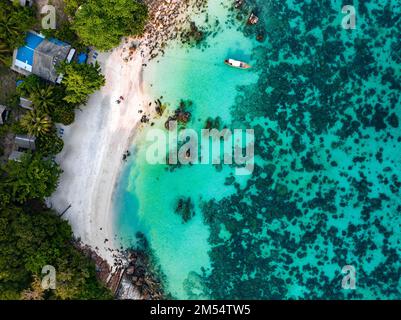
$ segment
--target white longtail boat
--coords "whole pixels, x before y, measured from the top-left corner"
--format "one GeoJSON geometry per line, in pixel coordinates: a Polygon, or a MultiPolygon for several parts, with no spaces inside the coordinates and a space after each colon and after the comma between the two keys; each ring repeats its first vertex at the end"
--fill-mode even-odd
{"type": "Polygon", "coordinates": [[[226,59],[224,63],[232,67],[242,69],[248,69],[252,67],[248,64],[244,62],[232,59],[226,59]]]}

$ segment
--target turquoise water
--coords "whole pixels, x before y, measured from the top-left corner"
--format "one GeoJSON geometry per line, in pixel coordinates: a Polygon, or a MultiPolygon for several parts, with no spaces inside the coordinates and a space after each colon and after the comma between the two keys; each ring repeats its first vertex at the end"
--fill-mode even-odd
{"type": "Polygon", "coordinates": [[[401,110],[401,53],[400,40],[401,8],[395,1],[385,1],[380,4],[354,1],[357,12],[357,30],[341,29],[341,1],[273,1],[247,1],[247,7],[237,10],[231,9],[231,1],[210,1],[207,13],[193,18],[207,33],[206,39],[195,47],[172,42],[163,56],[145,68],[144,80],[155,99],[162,96],[170,115],[179,105],[181,100],[192,101],[189,111],[192,115],[187,127],[199,130],[204,127],[206,119],[220,117],[223,125],[229,128],[251,128],[255,130],[256,166],[252,176],[235,176],[231,166],[198,165],[169,168],[165,165],[151,165],[146,162],[146,132],[152,128],[164,128],[165,114],[140,134],[120,180],[115,201],[117,211],[116,228],[124,246],[135,246],[135,235],[138,230],[144,233],[165,277],[166,288],[176,298],[286,299],[335,298],[375,299],[400,297],[401,284],[400,251],[401,193],[401,136],[398,123],[401,110]],[[186,223],[175,211],[179,199],[190,197],[196,214],[186,223]],[[343,290],[341,269],[346,265],[354,265],[357,275],[355,290],[343,290]],[[242,71],[227,67],[221,62],[228,57],[249,61],[253,66],[252,70],[242,71]],[[260,18],[258,26],[245,26],[245,19],[252,8],[260,18]],[[257,36],[264,36],[263,43],[256,40],[257,36]]]}

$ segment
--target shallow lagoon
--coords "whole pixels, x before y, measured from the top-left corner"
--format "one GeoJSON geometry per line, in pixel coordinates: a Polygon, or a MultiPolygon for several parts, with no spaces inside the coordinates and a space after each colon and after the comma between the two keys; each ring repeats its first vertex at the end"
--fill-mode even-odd
{"type": "MultiPolygon", "coordinates": [[[[192,100],[190,128],[202,129],[207,118],[219,116],[228,128],[255,128],[257,166],[252,176],[231,178],[234,169],[224,165],[220,171],[213,166],[195,165],[166,170],[166,166],[152,166],[145,162],[145,132],[137,139],[134,154],[121,177],[115,200],[118,216],[116,220],[117,230],[126,246],[133,245],[137,230],[145,234],[166,278],[167,289],[177,298],[349,298],[395,298],[400,294],[400,242],[401,202],[400,198],[401,140],[398,124],[401,106],[399,28],[388,22],[400,20],[400,7],[390,0],[380,4],[357,5],[358,30],[341,30],[341,3],[337,1],[314,2],[280,1],[267,4],[263,1],[248,1],[252,7],[257,7],[261,21],[255,28],[245,26],[229,8],[230,1],[210,1],[207,31],[212,31],[203,44],[192,48],[173,43],[162,58],[153,61],[145,70],[144,79],[152,95],[169,103],[168,109],[175,110],[181,99],[192,100]],[[174,211],[179,197],[192,197],[196,216],[186,223],[174,211]],[[342,267],[351,264],[357,271],[357,290],[348,291],[341,289],[342,267]],[[227,57],[250,61],[255,68],[245,72],[227,67],[221,62],[227,57]],[[267,38],[263,44],[255,40],[261,33],[267,38]]],[[[165,119],[155,120],[155,127],[163,128],[165,119]]],[[[198,16],[195,20],[200,24],[206,17],[198,16]]]]}

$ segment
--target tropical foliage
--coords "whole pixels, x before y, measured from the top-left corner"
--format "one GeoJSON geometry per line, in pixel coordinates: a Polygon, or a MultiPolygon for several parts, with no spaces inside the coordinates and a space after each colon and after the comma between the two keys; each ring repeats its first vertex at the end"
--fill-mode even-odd
{"type": "Polygon", "coordinates": [[[144,28],[148,15],[147,7],[143,4],[137,2],[133,0],[88,0],[82,4],[76,12],[74,19],[72,23],[72,27],[76,32],[84,44],[90,46],[94,46],[100,50],[108,50],[119,45],[122,36],[137,35],[143,33],[144,28]]]}
{"type": "Polygon", "coordinates": [[[43,29],[42,28],[41,33],[48,38],[55,38],[63,41],[70,44],[71,46],[79,51],[84,50],[85,46],[83,45],[75,32],[71,27],[71,25],[69,21],[64,21],[59,24],[57,28],[58,29],[43,29]]]}
{"type": "MultiPolygon", "coordinates": [[[[53,160],[43,159],[43,154],[37,152],[33,154],[27,154],[18,161],[9,161],[4,165],[0,167],[0,300],[7,299],[32,299],[36,300],[49,299],[112,299],[111,292],[100,283],[96,277],[94,264],[79,251],[75,248],[71,229],[67,222],[62,220],[55,211],[45,208],[44,198],[49,196],[55,191],[61,171],[59,167],[53,160]],[[41,287],[42,268],[47,265],[54,266],[56,273],[56,288],[46,290],[41,287]]],[[[40,138],[38,142],[38,149],[42,148],[41,144],[47,141],[40,138]]],[[[50,143],[48,145],[55,145],[60,142],[50,143]]]]}
{"type": "Polygon", "coordinates": [[[34,109],[26,113],[23,117],[20,122],[22,128],[26,130],[29,135],[37,137],[50,133],[53,127],[52,120],[48,115],[43,113],[38,110],[34,109]]]}
{"type": "Polygon", "coordinates": [[[57,135],[54,131],[53,133],[46,135],[41,136],[37,138],[36,143],[37,150],[43,155],[46,156],[50,156],[55,155],[61,152],[63,148],[64,144],[63,140],[59,137],[57,135]]]}
{"type": "Polygon", "coordinates": [[[111,293],[96,280],[94,265],[72,245],[72,232],[68,223],[59,218],[56,213],[47,209],[42,209],[35,212],[15,206],[1,207],[0,220],[0,299],[33,299],[37,300],[48,299],[104,299],[111,298],[111,293]],[[56,290],[44,290],[41,285],[41,270],[46,265],[54,266],[56,273],[56,290]]]}
{"type": "Polygon", "coordinates": [[[12,50],[18,47],[23,45],[25,41],[25,32],[32,28],[35,23],[34,12],[30,7],[24,7],[14,3],[8,0],[2,0],[0,3],[0,42],[4,44],[5,48],[12,50]]]}
{"type": "MultiPolygon", "coordinates": [[[[99,66],[78,66],[73,64],[64,66],[66,82],[62,85],[52,85],[33,75],[24,78],[18,86],[13,105],[18,106],[20,97],[29,98],[33,103],[34,110],[27,112],[21,119],[7,127],[15,133],[26,133],[36,137],[36,153],[26,153],[19,161],[9,161],[0,167],[0,299],[112,299],[112,294],[96,278],[95,265],[76,248],[70,226],[58,216],[58,213],[47,208],[44,199],[52,194],[56,189],[61,172],[60,167],[51,159],[62,150],[64,142],[56,134],[53,122],[60,122],[67,125],[74,121],[74,108],[86,100],[88,95],[99,89],[104,83],[104,78],[100,73],[99,66]],[[56,290],[46,290],[41,287],[41,271],[44,265],[54,266],[56,270],[56,290]]],[[[14,4],[7,0],[0,0],[0,63],[9,65],[13,49],[24,44],[25,34],[33,25],[35,21],[32,9],[14,4]]],[[[74,31],[67,24],[64,28],[56,31],[56,35],[79,41],[74,31]]],[[[85,0],[68,0],[70,10],[75,12],[74,8],[85,0]]]]}
{"type": "Polygon", "coordinates": [[[3,173],[5,176],[3,182],[4,188],[10,196],[11,201],[19,203],[23,203],[30,199],[35,199],[42,200],[46,197],[50,196],[56,189],[58,179],[61,173],[61,170],[58,165],[51,160],[43,160],[41,155],[38,153],[34,154],[34,155],[27,153],[18,161],[8,161],[2,168],[3,173]]]}
{"type": "Polygon", "coordinates": [[[73,123],[75,118],[75,116],[74,107],[68,106],[69,105],[61,107],[56,107],[51,116],[53,121],[56,123],[60,123],[67,126],[73,123]]]}
{"type": "Polygon", "coordinates": [[[32,92],[42,84],[41,79],[37,76],[33,74],[32,74],[22,79],[21,78],[22,82],[17,86],[17,93],[24,97],[29,97],[32,92]]]}
{"type": "Polygon", "coordinates": [[[86,0],[64,0],[65,7],[64,9],[65,13],[72,17],[74,17],[78,9],[86,0]]]}
{"type": "Polygon", "coordinates": [[[38,86],[34,88],[30,94],[29,98],[33,105],[36,110],[42,113],[47,114],[51,114],[53,111],[57,103],[57,99],[56,101],[54,86],[50,85],[46,86],[38,86]]]}
{"type": "Polygon", "coordinates": [[[22,83],[18,85],[17,92],[21,97],[25,97],[32,101],[34,108],[38,113],[48,115],[54,123],[61,123],[65,125],[69,125],[74,122],[75,116],[74,109],[75,109],[74,105],[70,104],[64,100],[66,95],[65,86],[61,85],[56,86],[43,81],[35,75],[31,75],[25,78],[24,78],[22,83]]]}
{"type": "Polygon", "coordinates": [[[2,64],[8,66],[11,64],[12,56],[12,50],[8,47],[6,43],[0,42],[0,64],[2,64]]]}
{"type": "Polygon", "coordinates": [[[64,100],[71,104],[79,105],[87,101],[88,96],[101,88],[105,83],[105,77],[101,73],[99,64],[79,64],[74,62],[72,63],[62,63],[58,69],[59,72],[64,74],[62,83],[65,88],[65,94],[64,100]]]}

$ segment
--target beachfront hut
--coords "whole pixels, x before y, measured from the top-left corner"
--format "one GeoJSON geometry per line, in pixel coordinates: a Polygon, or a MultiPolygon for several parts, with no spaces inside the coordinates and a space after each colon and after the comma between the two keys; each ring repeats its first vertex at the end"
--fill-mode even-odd
{"type": "Polygon", "coordinates": [[[36,143],[36,138],[32,136],[22,135],[16,135],[14,141],[14,149],[10,155],[8,159],[11,160],[15,161],[19,161],[23,154],[27,151],[34,151],[36,148],[35,141],[36,143]]]}
{"type": "Polygon", "coordinates": [[[22,152],[20,151],[30,150],[34,151],[36,148],[35,141],[36,143],[36,138],[32,136],[24,135],[16,135],[15,140],[15,145],[18,151],[22,152]]]}
{"type": "Polygon", "coordinates": [[[56,66],[60,63],[64,61],[70,62],[75,54],[75,50],[69,44],[53,38],[46,39],[44,36],[33,31],[28,31],[25,40],[25,45],[15,50],[13,56],[13,60],[11,69],[26,76],[34,74],[48,81],[55,83],[60,83],[61,79],[60,75],[56,72],[56,66]]]}

